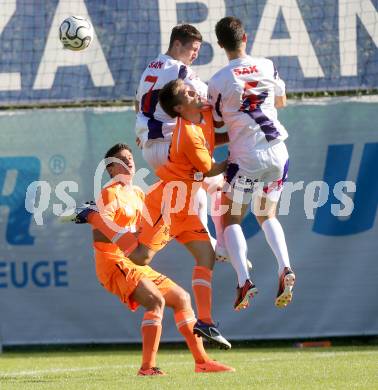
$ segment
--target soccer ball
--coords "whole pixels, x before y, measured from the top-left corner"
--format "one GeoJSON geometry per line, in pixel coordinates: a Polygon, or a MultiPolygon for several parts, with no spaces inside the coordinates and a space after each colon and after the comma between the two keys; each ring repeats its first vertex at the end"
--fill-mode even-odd
{"type": "Polygon", "coordinates": [[[75,51],[85,50],[90,44],[93,38],[93,28],[89,20],[79,16],[70,16],[64,20],[61,24],[59,28],[59,38],[62,43],[64,48],[75,51]]]}

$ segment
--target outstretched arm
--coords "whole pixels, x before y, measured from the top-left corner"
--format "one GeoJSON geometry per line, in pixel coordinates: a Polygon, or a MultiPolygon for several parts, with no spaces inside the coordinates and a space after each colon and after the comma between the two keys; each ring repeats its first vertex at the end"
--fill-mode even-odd
{"type": "Polygon", "coordinates": [[[97,212],[91,212],[88,216],[87,220],[89,224],[91,224],[94,230],[93,233],[95,241],[107,242],[115,244],[128,256],[134,249],[138,247],[138,241],[134,233],[130,231],[128,232],[121,229],[117,232],[114,228],[114,221],[97,212]]]}

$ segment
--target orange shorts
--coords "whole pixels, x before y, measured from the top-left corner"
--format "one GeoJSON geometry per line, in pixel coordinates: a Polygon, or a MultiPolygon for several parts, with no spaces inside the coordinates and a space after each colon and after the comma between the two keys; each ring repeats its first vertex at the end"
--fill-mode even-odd
{"type": "MultiPolygon", "coordinates": [[[[145,203],[145,213],[140,226],[138,241],[156,252],[163,248],[170,240],[174,238],[179,242],[183,244],[193,241],[210,241],[209,236],[198,215],[188,213],[188,208],[187,204],[183,209],[177,212],[170,213],[169,215],[163,215],[162,210],[164,191],[164,182],[159,182],[146,194],[145,203]]],[[[186,203],[190,202],[187,198],[186,203]]]]}
{"type": "Polygon", "coordinates": [[[177,285],[173,281],[166,276],[154,270],[148,266],[138,266],[122,255],[122,251],[105,252],[95,249],[96,271],[97,277],[101,285],[110,292],[118,296],[122,303],[126,304],[130,310],[135,311],[140,304],[132,298],[132,294],[142,279],[149,279],[155,284],[160,292],[164,295],[173,287],[177,285]]]}

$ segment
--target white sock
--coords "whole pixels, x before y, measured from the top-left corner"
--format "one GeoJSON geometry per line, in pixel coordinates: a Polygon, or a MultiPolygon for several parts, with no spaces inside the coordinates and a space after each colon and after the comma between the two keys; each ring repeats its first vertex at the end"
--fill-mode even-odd
{"type": "Polygon", "coordinates": [[[210,240],[210,242],[214,250],[215,250],[216,240],[215,238],[211,236],[208,228],[207,199],[207,195],[206,191],[202,188],[201,188],[197,191],[196,195],[198,203],[198,215],[203,225],[206,229],[208,232],[210,240]]]}
{"type": "Polygon", "coordinates": [[[217,214],[220,214],[221,209],[220,211],[219,207],[221,204],[221,192],[219,191],[214,191],[216,192],[212,195],[214,204],[213,206],[214,210],[213,214],[211,216],[212,220],[214,224],[216,236],[216,241],[217,245],[225,249],[225,245],[223,231],[222,216],[217,214]]]}
{"type": "Polygon", "coordinates": [[[272,250],[277,260],[278,266],[279,267],[278,272],[280,276],[285,267],[290,267],[290,264],[288,252],[283,229],[280,223],[277,218],[269,218],[262,223],[261,227],[265,234],[266,239],[272,250]]]}
{"type": "Polygon", "coordinates": [[[224,230],[224,239],[227,251],[231,260],[232,265],[235,270],[237,274],[239,287],[241,287],[245,284],[246,280],[250,278],[247,263],[247,244],[243,233],[240,225],[238,224],[228,225],[224,230]]]}

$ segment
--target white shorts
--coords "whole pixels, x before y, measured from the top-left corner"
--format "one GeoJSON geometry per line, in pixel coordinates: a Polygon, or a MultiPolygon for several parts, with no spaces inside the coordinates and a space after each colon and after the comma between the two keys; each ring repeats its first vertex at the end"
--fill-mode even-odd
{"type": "Polygon", "coordinates": [[[226,173],[226,181],[222,191],[230,198],[234,200],[234,202],[246,204],[250,202],[254,193],[266,196],[274,202],[278,202],[282,191],[283,184],[287,178],[289,162],[289,158],[286,146],[282,141],[266,149],[258,150],[253,151],[248,170],[240,168],[238,163],[229,161],[226,173]]]}
{"type": "Polygon", "coordinates": [[[145,144],[142,150],[142,154],[144,159],[149,165],[149,166],[155,170],[160,166],[164,164],[168,161],[169,149],[171,140],[166,140],[160,139],[158,140],[149,140],[145,144]]]}

